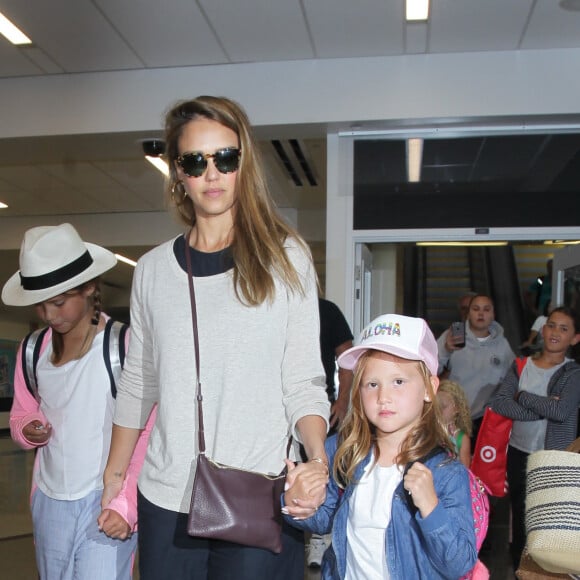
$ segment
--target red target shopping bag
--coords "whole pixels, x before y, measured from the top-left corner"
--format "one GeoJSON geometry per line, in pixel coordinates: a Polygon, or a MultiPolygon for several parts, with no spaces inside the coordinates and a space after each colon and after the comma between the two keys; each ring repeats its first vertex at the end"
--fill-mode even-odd
{"type": "Polygon", "coordinates": [[[485,411],[476,442],[470,469],[486,486],[490,495],[503,498],[507,493],[506,471],[507,467],[507,452],[513,420],[497,413],[488,407],[485,411]]]}

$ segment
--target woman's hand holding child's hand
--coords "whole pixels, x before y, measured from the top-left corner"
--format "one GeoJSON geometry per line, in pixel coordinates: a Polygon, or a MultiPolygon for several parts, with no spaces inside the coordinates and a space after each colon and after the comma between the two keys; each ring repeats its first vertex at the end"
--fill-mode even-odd
{"type": "Polygon", "coordinates": [[[130,527],[124,518],[114,510],[108,508],[109,503],[118,496],[122,489],[123,485],[123,480],[119,478],[113,481],[105,483],[101,500],[102,511],[97,520],[99,529],[111,538],[116,539],[124,540],[131,536],[131,532],[130,527]]]}
{"type": "Polygon", "coordinates": [[[429,468],[419,462],[415,462],[408,471],[404,478],[404,487],[409,493],[415,505],[423,518],[427,517],[438,504],[438,499],[434,488],[432,474],[429,468]]]}
{"type": "Polygon", "coordinates": [[[296,464],[289,460],[285,460],[288,468],[284,498],[285,505],[282,509],[283,513],[292,516],[298,520],[306,519],[313,515],[326,498],[326,488],[329,476],[327,467],[318,461],[296,464]]]}
{"type": "Polygon", "coordinates": [[[37,445],[42,445],[46,443],[50,437],[52,432],[52,426],[49,424],[43,425],[41,421],[35,420],[25,426],[22,431],[25,438],[30,442],[37,445]]]}
{"type": "Polygon", "coordinates": [[[99,529],[112,539],[124,540],[130,537],[131,533],[130,527],[124,518],[120,514],[113,510],[109,509],[104,509],[101,513],[97,521],[99,529]]]}

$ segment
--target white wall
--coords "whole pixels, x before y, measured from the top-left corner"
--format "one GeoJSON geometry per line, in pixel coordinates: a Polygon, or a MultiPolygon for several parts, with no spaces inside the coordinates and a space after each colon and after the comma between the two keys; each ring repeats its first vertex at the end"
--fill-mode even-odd
{"type": "MultiPolygon", "coordinates": [[[[30,325],[4,321],[0,319],[0,338],[6,340],[15,340],[20,341],[30,330],[29,326],[30,325]]],[[[31,311],[31,320],[35,319],[34,315],[31,311]]]]}
{"type": "Polygon", "coordinates": [[[353,317],[353,292],[352,285],[354,277],[353,266],[352,223],[353,167],[353,152],[352,141],[348,139],[342,139],[335,133],[327,135],[327,199],[326,232],[326,297],[340,307],[352,329],[353,317]]]}
{"type": "Polygon", "coordinates": [[[333,130],[379,121],[446,119],[453,120],[524,116],[579,115],[580,75],[576,74],[580,60],[580,49],[562,49],[428,55],[258,63],[113,72],[1,79],[0,84],[0,111],[5,111],[0,128],[0,138],[48,135],[156,130],[160,128],[163,114],[175,101],[201,94],[218,94],[232,97],[242,102],[255,126],[324,125],[333,130]],[[51,103],[49,115],[43,103],[51,103]]]}
{"type": "Polygon", "coordinates": [[[65,215],[51,216],[46,215],[25,217],[0,217],[0,250],[19,249],[24,232],[32,227],[43,225],[57,225],[69,221],[73,223],[83,238],[100,245],[109,246],[138,245],[155,245],[161,243],[183,231],[183,227],[169,212],[105,213],[69,216],[65,215]]]}
{"type": "MultiPolygon", "coordinates": [[[[352,144],[338,135],[345,132],[420,125],[466,123],[501,123],[514,118],[523,124],[531,122],[580,124],[580,75],[576,74],[580,60],[580,49],[536,50],[280,62],[161,69],[2,79],[0,83],[0,111],[5,111],[0,126],[0,139],[29,136],[157,130],[161,128],[163,114],[175,101],[201,94],[216,94],[230,96],[242,103],[257,129],[293,127],[294,137],[300,137],[321,126],[328,136],[327,167],[328,194],[326,234],[327,244],[327,296],[342,308],[350,322],[352,315],[352,144]],[[51,103],[49,115],[43,103],[51,103]]],[[[98,236],[91,236],[97,243],[112,244],[111,237],[122,238],[129,229],[102,222],[98,236]]],[[[147,243],[156,243],[152,238],[168,239],[163,226],[144,227],[141,220],[136,237],[147,233],[147,243]]]]}

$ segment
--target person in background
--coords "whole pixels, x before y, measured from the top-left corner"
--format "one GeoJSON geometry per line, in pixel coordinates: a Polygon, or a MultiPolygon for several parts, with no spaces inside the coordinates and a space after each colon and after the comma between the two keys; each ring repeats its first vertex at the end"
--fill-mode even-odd
{"type": "Polygon", "coordinates": [[[442,380],[437,391],[437,398],[442,417],[450,436],[455,444],[457,454],[462,462],[468,469],[471,463],[471,436],[472,424],[469,405],[463,389],[459,384],[449,380],[442,380]]]}
{"type": "Polygon", "coordinates": [[[541,315],[537,317],[532,326],[528,338],[520,346],[521,355],[528,356],[536,352],[541,351],[543,346],[542,329],[552,310],[551,305],[551,301],[547,301],[544,311],[541,315]]]}
{"type": "MultiPolygon", "coordinates": [[[[349,403],[353,375],[351,370],[338,367],[338,390],[335,384],[335,378],[337,374],[336,363],[337,358],[345,351],[353,346],[353,336],[349,326],[343,314],[336,304],[319,296],[320,332],[320,343],[322,360],[326,376],[327,394],[331,404],[330,425],[329,436],[337,431],[347,412],[349,403]]],[[[324,537],[316,534],[312,534],[306,546],[306,558],[308,567],[320,567],[323,555],[330,540],[328,536],[324,537]]]]}
{"type": "MultiPolygon", "coordinates": [[[[355,371],[350,409],[338,434],[327,439],[326,448],[333,469],[324,504],[314,506],[300,500],[292,488],[285,493],[283,513],[288,521],[297,527],[319,533],[332,532],[332,543],[323,557],[322,579],[363,578],[367,580],[390,578],[394,580],[411,578],[456,579],[468,573],[476,564],[477,556],[469,477],[466,469],[456,458],[455,447],[439,417],[436,396],[439,381],[437,377],[437,344],[425,320],[387,313],[372,321],[363,331],[358,345],[344,352],[338,359],[339,366],[355,371]]],[[[324,477],[318,477],[303,483],[311,489],[326,485],[324,477]]],[[[289,478],[293,473],[293,465],[289,463],[289,478]]]]}
{"type": "Polygon", "coordinates": [[[458,300],[458,304],[459,320],[466,321],[468,317],[469,313],[469,306],[471,301],[473,297],[477,295],[477,293],[473,291],[466,291],[458,300]]]}
{"type": "Polygon", "coordinates": [[[322,362],[325,370],[327,395],[331,404],[330,419],[330,430],[329,435],[336,431],[347,413],[353,376],[352,371],[338,367],[338,385],[334,384],[337,374],[336,363],[337,358],[346,350],[352,346],[353,336],[349,326],[343,314],[336,304],[323,298],[319,298],[320,330],[320,342],[322,362]]]}
{"type": "MultiPolygon", "coordinates": [[[[197,408],[195,398],[196,373],[187,256],[191,259],[200,351],[200,376],[204,397],[203,414],[207,456],[214,460],[240,469],[279,474],[284,467],[289,436],[304,446],[308,460],[296,469],[305,476],[328,475],[325,447],[329,410],[320,355],[317,283],[311,255],[305,242],[278,213],[268,189],[258,147],[247,115],[237,103],[224,97],[202,96],[175,104],[166,115],[165,139],[169,173],[167,189],[188,231],[154,249],[140,259],[135,270],[131,298],[131,341],[118,391],[112,441],[104,482],[122,480],[133,448],[152,406],[157,405],[157,418],[139,480],[139,580],[254,580],[258,578],[302,580],[304,576],[304,535],[287,525],[282,529],[282,553],[221,541],[188,536],[187,525],[197,454],[197,408]]],[[[321,503],[324,490],[306,500],[321,503]]]]}
{"type": "Polygon", "coordinates": [[[552,287],[553,259],[548,259],[546,263],[546,273],[537,277],[537,278],[527,289],[524,293],[524,300],[530,312],[536,317],[543,314],[548,303],[551,299],[552,287]]]}
{"type": "MultiPolygon", "coordinates": [[[[11,437],[23,448],[37,450],[33,473],[31,504],[37,568],[42,579],[79,580],[129,580],[132,575],[133,560],[137,545],[136,524],[136,479],[143,460],[150,422],[144,432],[129,467],[125,484],[116,498],[105,503],[105,509],[101,515],[102,480],[110,443],[115,402],[104,356],[104,331],[108,316],[102,312],[99,276],[116,266],[116,256],[102,247],[82,241],[77,232],[70,224],[32,228],[25,233],[20,253],[20,270],[6,282],[1,293],[5,304],[17,306],[34,306],[37,315],[49,328],[40,344],[40,353],[36,369],[36,387],[27,388],[28,369],[22,367],[22,344],[19,350],[14,382],[14,399],[10,414],[11,437]]],[[[33,360],[31,351],[26,358],[33,360]]]]}
{"type": "Polygon", "coordinates": [[[472,436],[475,441],[486,405],[493,395],[498,385],[510,367],[515,357],[501,326],[495,319],[493,299],[485,295],[476,295],[471,299],[465,331],[465,347],[458,347],[454,341],[449,329],[438,338],[439,360],[439,372],[449,371],[445,378],[461,384],[469,403],[473,426],[472,436]]]}
{"type": "Polygon", "coordinates": [[[578,410],[580,403],[580,365],[567,356],[569,349],[580,341],[580,321],[576,312],[566,307],[554,308],[542,330],[544,345],[541,353],[527,358],[519,377],[515,363],[510,369],[491,404],[494,411],[514,420],[507,454],[507,475],[512,516],[512,553],[514,569],[517,570],[526,539],[525,520],[526,470],[528,456],[538,450],[565,450],[577,436],[578,422],[578,410]]]}

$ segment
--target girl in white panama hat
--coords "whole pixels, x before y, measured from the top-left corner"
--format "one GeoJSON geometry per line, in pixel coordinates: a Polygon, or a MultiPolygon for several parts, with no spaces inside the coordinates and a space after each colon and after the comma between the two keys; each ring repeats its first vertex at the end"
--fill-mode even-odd
{"type": "Polygon", "coordinates": [[[31,503],[37,566],[41,578],[67,580],[91,578],[97,580],[130,579],[137,537],[130,537],[136,523],[136,476],[143,458],[144,446],[134,455],[133,470],[127,479],[126,489],[101,515],[102,479],[110,442],[115,401],[103,355],[104,330],[109,317],[102,313],[99,276],[116,265],[116,257],[109,251],[96,245],[84,242],[71,224],[31,228],[25,234],[20,253],[20,269],[3,286],[2,299],[6,305],[21,306],[34,305],[37,315],[49,328],[38,342],[40,352],[36,366],[36,379],[29,388],[29,371],[24,365],[28,336],[20,347],[14,381],[14,398],[10,416],[11,437],[24,449],[36,449],[31,498],[31,503]]]}

